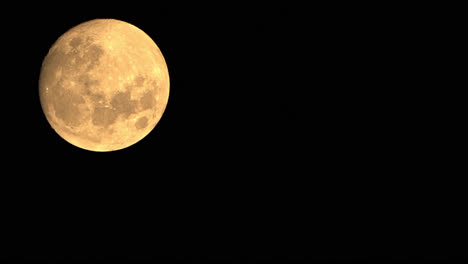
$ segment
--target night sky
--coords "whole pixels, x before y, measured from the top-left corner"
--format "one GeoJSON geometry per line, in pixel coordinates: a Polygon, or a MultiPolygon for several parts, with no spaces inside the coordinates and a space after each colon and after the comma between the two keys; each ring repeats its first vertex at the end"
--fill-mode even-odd
{"type": "MultiPolygon", "coordinates": [[[[416,126],[408,117],[405,106],[413,96],[392,78],[384,75],[394,66],[385,62],[385,71],[379,63],[399,54],[390,45],[383,48],[379,46],[390,42],[376,33],[389,29],[375,22],[383,13],[377,12],[368,17],[361,7],[344,7],[339,5],[304,7],[289,5],[183,4],[159,5],[147,2],[137,3],[27,3],[27,10],[19,3],[2,8],[4,57],[4,76],[7,80],[2,106],[4,122],[1,194],[5,233],[0,236],[9,241],[6,255],[172,255],[305,255],[322,260],[337,258],[344,261],[382,255],[402,260],[409,255],[422,256],[439,252],[427,250],[431,236],[424,221],[424,206],[408,202],[417,190],[430,190],[418,187],[420,180],[409,180],[418,170],[406,170],[406,166],[418,160],[410,155],[420,146],[414,143],[409,151],[404,148],[408,131],[416,126]],[[133,24],[148,34],[162,51],[169,69],[170,93],[165,113],[153,131],[141,141],[123,150],[105,153],[92,152],[75,147],[64,140],[51,128],[41,109],[38,92],[38,81],[42,61],[54,41],[70,28],[94,18],[114,18],[133,24]],[[417,250],[413,243],[425,249],[417,250]]],[[[301,261],[305,258],[273,259],[266,257],[263,261],[301,261]]]]}

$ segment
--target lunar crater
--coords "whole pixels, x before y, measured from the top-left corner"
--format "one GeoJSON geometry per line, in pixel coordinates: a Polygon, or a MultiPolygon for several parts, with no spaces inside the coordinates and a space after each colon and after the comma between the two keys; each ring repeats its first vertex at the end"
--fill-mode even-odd
{"type": "Polygon", "coordinates": [[[97,86],[99,84],[99,80],[97,79],[92,79],[89,74],[82,74],[77,77],[78,84],[79,83],[86,89],[88,89],[88,91],[92,91],[89,89],[93,86],[97,86]]]}
{"type": "Polygon", "coordinates": [[[89,63],[87,67],[87,71],[89,71],[96,67],[99,63],[100,58],[102,57],[105,52],[103,48],[102,48],[98,45],[93,44],[89,47],[88,47],[83,57],[83,61],[85,61],[89,63]]]}
{"type": "Polygon", "coordinates": [[[77,48],[83,41],[81,37],[74,37],[69,43],[70,46],[76,50],[77,48]]]}
{"type": "Polygon", "coordinates": [[[138,129],[142,129],[146,127],[148,122],[148,118],[144,116],[142,117],[141,117],[136,121],[135,126],[138,129]]]}
{"type": "Polygon", "coordinates": [[[134,83],[134,85],[138,87],[144,86],[143,85],[145,81],[145,77],[140,75],[139,75],[135,78],[134,83]]]}
{"type": "Polygon", "coordinates": [[[138,101],[130,99],[130,93],[131,92],[128,91],[124,92],[119,92],[112,98],[111,103],[112,107],[120,114],[125,115],[123,116],[127,117],[131,114],[135,113],[138,105],[138,101]]]}
{"type": "Polygon", "coordinates": [[[92,117],[92,123],[97,126],[100,126],[107,127],[112,124],[113,124],[116,119],[117,119],[117,115],[116,111],[110,108],[101,106],[96,106],[93,112],[92,117]]]}
{"type": "Polygon", "coordinates": [[[154,91],[152,90],[147,90],[140,99],[140,103],[142,108],[142,110],[151,109],[153,106],[155,102],[155,98],[154,91]]]}

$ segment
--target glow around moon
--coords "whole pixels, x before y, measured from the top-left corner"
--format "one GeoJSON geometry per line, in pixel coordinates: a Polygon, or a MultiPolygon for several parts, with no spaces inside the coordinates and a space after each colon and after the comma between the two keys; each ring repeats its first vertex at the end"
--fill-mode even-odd
{"type": "Polygon", "coordinates": [[[110,151],[125,148],[139,141],[152,131],[160,119],[166,107],[169,94],[169,76],[167,66],[162,53],[152,39],[140,29],[128,23],[112,19],[96,19],[81,24],[69,30],[54,43],[43,62],[39,82],[39,93],[42,108],[48,121],[54,130],[64,139],[75,146],[92,151],[110,151]]]}

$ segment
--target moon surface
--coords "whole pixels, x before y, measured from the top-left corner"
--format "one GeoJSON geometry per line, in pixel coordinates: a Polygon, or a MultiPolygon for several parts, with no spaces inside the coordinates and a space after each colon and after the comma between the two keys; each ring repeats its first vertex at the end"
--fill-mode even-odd
{"type": "Polygon", "coordinates": [[[122,149],[132,145],[141,140],[152,131],[160,119],[167,105],[169,93],[169,74],[165,60],[160,50],[153,40],[144,32],[131,24],[113,19],[95,19],[78,25],[63,34],[51,47],[42,64],[39,82],[39,95],[42,108],[48,121],[54,130],[64,139],[75,146],[92,151],[112,151],[122,149]]]}

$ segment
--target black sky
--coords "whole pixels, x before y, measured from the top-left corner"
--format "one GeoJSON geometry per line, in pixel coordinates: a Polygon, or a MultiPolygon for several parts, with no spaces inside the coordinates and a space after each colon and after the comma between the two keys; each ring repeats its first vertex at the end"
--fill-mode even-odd
{"type": "MultiPolygon", "coordinates": [[[[8,101],[4,106],[9,129],[5,131],[6,173],[4,198],[9,199],[10,225],[25,238],[33,237],[37,243],[48,234],[59,235],[64,231],[66,241],[85,232],[89,239],[101,232],[111,232],[113,236],[124,237],[136,235],[135,239],[148,246],[160,228],[162,233],[183,232],[175,237],[199,237],[191,242],[206,240],[200,235],[216,235],[241,231],[241,222],[250,219],[260,225],[265,226],[256,214],[266,219],[270,218],[258,210],[275,209],[287,190],[276,190],[287,178],[296,177],[299,172],[292,162],[301,154],[295,153],[297,112],[294,98],[298,94],[291,80],[291,53],[294,28],[292,9],[280,6],[183,6],[157,6],[142,4],[136,8],[118,4],[106,7],[41,4],[29,6],[32,11],[26,14],[17,6],[5,9],[18,17],[14,27],[4,27],[4,34],[8,36],[7,48],[12,52],[6,55],[10,82],[8,101]],[[171,84],[169,101],[163,117],[153,132],[137,144],[124,150],[108,153],[96,153],[76,148],[59,137],[49,125],[42,112],[38,96],[38,81],[42,60],[50,47],[59,36],[75,25],[94,18],[115,18],[131,23],[143,30],[156,42],[165,57],[169,70],[171,84]]],[[[75,241],[88,241],[83,236],[75,241]]],[[[164,241],[153,241],[160,245],[164,241]]]]}
{"type": "MultiPolygon", "coordinates": [[[[258,149],[284,147],[284,137],[293,133],[298,111],[293,100],[297,93],[292,83],[290,74],[293,67],[290,63],[294,25],[290,21],[292,15],[289,9],[277,6],[261,8],[252,6],[188,6],[183,8],[143,6],[136,8],[116,4],[111,8],[83,7],[56,9],[51,5],[36,5],[41,12],[27,16],[27,22],[19,24],[17,28],[7,30],[13,40],[8,44],[12,49],[23,51],[10,59],[10,69],[22,68],[9,73],[24,83],[25,91],[14,91],[14,95],[27,95],[28,105],[22,108],[28,121],[13,118],[19,127],[18,131],[28,141],[29,153],[38,153],[47,148],[50,154],[60,158],[63,152],[85,158],[97,154],[74,149],[66,142],[56,136],[43,117],[37,95],[37,84],[42,60],[55,40],[68,29],[82,22],[96,18],[115,18],[134,24],[151,36],[163,52],[168,65],[171,83],[170,99],[164,116],[157,128],[140,144],[121,152],[112,153],[98,159],[106,159],[112,155],[121,160],[136,158],[135,151],[139,153],[150,153],[159,157],[170,156],[169,160],[181,159],[179,163],[198,163],[197,152],[220,152],[231,156],[244,148],[244,156],[252,156],[251,149],[258,145],[258,149]],[[38,130],[33,133],[24,128],[25,124],[38,130]]],[[[211,158],[221,162],[221,155],[209,154],[211,158]]],[[[117,162],[125,166],[127,162],[117,162]]]]}
{"type": "Polygon", "coordinates": [[[443,229],[429,229],[424,220],[437,200],[431,193],[435,188],[421,188],[421,181],[428,186],[436,186],[438,181],[418,175],[418,166],[408,169],[413,164],[427,165],[417,151],[428,148],[417,128],[415,108],[416,94],[408,83],[396,78],[403,71],[400,64],[389,63],[390,59],[397,58],[405,46],[389,35],[394,23],[391,16],[386,20],[385,8],[367,7],[335,4],[329,6],[297,7],[291,4],[219,4],[215,5],[134,3],[50,3],[27,3],[27,10],[19,3],[2,8],[2,31],[4,50],[5,97],[2,104],[3,121],[2,198],[7,222],[4,226],[13,252],[20,249],[30,254],[37,246],[51,252],[81,251],[86,255],[89,249],[101,254],[126,254],[135,250],[147,254],[211,254],[258,252],[265,255],[304,254],[314,256],[424,255],[438,236],[443,236],[443,229]],[[96,153],[76,148],[59,137],[50,126],[42,113],[38,96],[38,81],[42,60],[55,40],[73,26],[94,18],[114,18],[131,23],[143,30],[157,43],[167,62],[171,82],[169,101],[161,121],[147,137],[128,149],[107,153],[96,153]],[[430,205],[417,203],[422,191],[430,205]]]}

